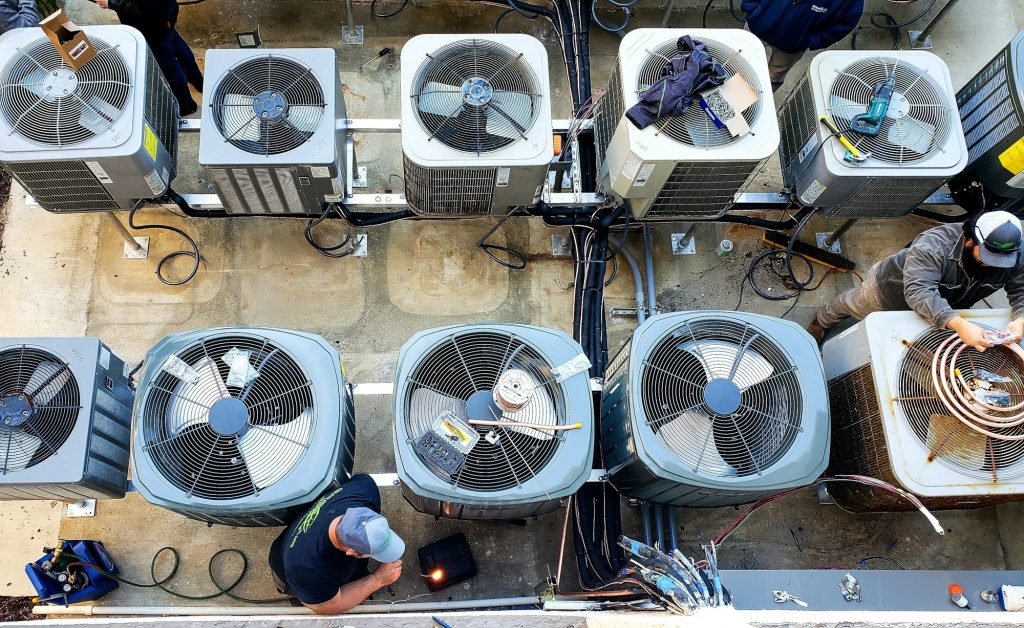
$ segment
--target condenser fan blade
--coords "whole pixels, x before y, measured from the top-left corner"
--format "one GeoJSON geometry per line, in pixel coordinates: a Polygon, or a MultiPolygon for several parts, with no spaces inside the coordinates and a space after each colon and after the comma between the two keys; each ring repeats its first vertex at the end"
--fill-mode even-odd
{"type": "Polygon", "coordinates": [[[462,419],[466,419],[467,415],[465,401],[424,388],[418,388],[412,392],[409,406],[409,423],[412,438],[417,439],[432,429],[432,425],[437,417],[447,410],[462,419]]]}
{"type": "Polygon", "coordinates": [[[688,464],[699,470],[727,471],[723,475],[736,475],[736,470],[724,460],[718,451],[714,441],[712,418],[695,410],[690,410],[679,415],[658,429],[657,435],[663,444],[671,450],[679,452],[688,464]]]}
{"type": "Polygon", "coordinates": [[[53,95],[47,92],[43,82],[47,74],[46,70],[42,68],[36,68],[26,75],[19,84],[20,85],[34,94],[41,99],[53,100],[53,95]]]}
{"type": "Polygon", "coordinates": [[[305,133],[314,133],[317,129],[322,117],[323,108],[318,106],[300,105],[293,105],[288,108],[287,120],[299,131],[305,133]]]}
{"type": "Polygon", "coordinates": [[[8,436],[0,434],[0,442],[9,453],[5,456],[7,460],[5,465],[1,470],[8,472],[20,471],[27,467],[43,443],[41,439],[22,429],[15,429],[11,431],[9,445],[7,444],[8,436]]]}
{"type": "Polygon", "coordinates": [[[417,106],[421,112],[448,117],[455,114],[461,107],[463,102],[462,88],[435,82],[428,82],[417,97],[417,106]]]}
{"type": "Polygon", "coordinates": [[[176,435],[189,426],[209,422],[208,408],[216,401],[226,396],[226,387],[222,378],[212,357],[205,357],[191,367],[198,376],[194,382],[178,379],[166,409],[166,420],[169,431],[176,435]]]}
{"type": "Polygon", "coordinates": [[[848,120],[859,114],[867,112],[868,108],[866,104],[853,101],[833,94],[830,98],[829,110],[833,117],[840,118],[848,120]]]}
{"type": "Polygon", "coordinates": [[[45,406],[53,399],[68,382],[71,377],[71,372],[66,366],[60,363],[51,361],[42,361],[34,370],[25,387],[25,392],[31,396],[35,407],[45,406]]]}
{"type": "Polygon", "coordinates": [[[97,135],[105,132],[120,115],[120,111],[114,106],[96,96],[92,96],[82,107],[78,122],[82,126],[97,135]]]}
{"type": "Polygon", "coordinates": [[[528,94],[500,90],[494,92],[491,101],[491,107],[486,109],[487,115],[486,131],[490,134],[511,139],[522,137],[525,130],[522,126],[522,121],[532,119],[532,97],[528,94]]]}
{"type": "Polygon", "coordinates": [[[699,348],[692,343],[683,346],[686,350],[699,359],[704,367],[708,379],[730,379],[742,390],[759,383],[773,374],[774,368],[765,358],[748,346],[741,346],[731,342],[710,340],[701,342],[699,348]]]}
{"type": "Polygon", "coordinates": [[[281,480],[303,455],[310,440],[312,426],[313,408],[306,408],[303,412],[293,420],[283,425],[275,426],[250,427],[238,440],[238,446],[253,482],[257,489],[263,489],[281,480]]]}
{"type": "Polygon", "coordinates": [[[920,154],[927,154],[933,145],[937,128],[933,125],[910,116],[897,119],[889,128],[886,137],[889,143],[920,154]]]}
{"type": "Polygon", "coordinates": [[[240,94],[225,94],[219,109],[223,122],[222,127],[225,138],[230,138],[237,141],[259,141],[261,133],[261,125],[253,110],[254,97],[240,94]]]}

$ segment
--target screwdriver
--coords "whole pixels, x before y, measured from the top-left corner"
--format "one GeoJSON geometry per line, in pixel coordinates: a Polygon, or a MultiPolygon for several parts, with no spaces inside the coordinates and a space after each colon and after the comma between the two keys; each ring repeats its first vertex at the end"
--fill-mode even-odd
{"type": "Polygon", "coordinates": [[[379,51],[376,55],[365,62],[361,65],[359,69],[361,70],[374,61],[378,59],[394,53],[395,49],[392,47],[385,47],[379,51]]]}

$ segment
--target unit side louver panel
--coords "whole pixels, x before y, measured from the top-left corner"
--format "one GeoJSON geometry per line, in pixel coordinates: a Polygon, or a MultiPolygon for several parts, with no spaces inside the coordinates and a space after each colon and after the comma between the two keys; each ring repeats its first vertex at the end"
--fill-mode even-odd
{"type": "Polygon", "coordinates": [[[605,95],[601,98],[596,106],[594,116],[594,125],[595,143],[599,168],[603,164],[606,152],[618,125],[625,111],[625,103],[622,86],[621,65],[616,63],[611,74],[605,95]]]}
{"type": "Polygon", "coordinates": [[[815,109],[812,82],[805,76],[793,90],[788,100],[784,103],[779,112],[781,133],[780,153],[782,170],[785,172],[801,150],[807,145],[808,141],[816,132],[820,123],[815,113],[815,109]]]}
{"type": "Polygon", "coordinates": [[[894,186],[892,180],[881,177],[874,177],[863,181],[862,187],[844,203],[837,208],[823,212],[824,215],[837,218],[894,218],[906,215],[906,207],[917,207],[944,183],[944,179],[924,178],[920,179],[902,178],[899,186],[894,186]]]}
{"type": "Polygon", "coordinates": [[[186,333],[168,337],[149,353],[139,387],[140,396],[136,411],[134,479],[145,499],[190,517],[214,523],[250,526],[282,525],[289,517],[349,474],[354,441],[354,422],[349,391],[343,380],[337,355],[327,342],[315,336],[282,330],[241,328],[186,333]]]}
{"type": "Polygon", "coordinates": [[[733,204],[736,191],[745,187],[749,181],[760,169],[762,161],[751,162],[737,161],[728,163],[679,162],[672,171],[658,195],[644,215],[649,218],[701,218],[718,217],[725,213],[733,204]]]}
{"type": "Polygon", "coordinates": [[[469,169],[423,168],[405,158],[404,165],[407,199],[408,205],[422,215],[489,215],[493,203],[496,172],[496,168],[481,168],[469,169]]]}
{"type": "Polygon", "coordinates": [[[128,470],[132,395],[124,363],[96,339],[86,338],[0,338],[0,499],[39,499],[76,500],[86,498],[118,498],[124,496],[128,470]]]}
{"type": "Polygon", "coordinates": [[[591,465],[593,410],[587,382],[587,364],[578,346],[562,333],[515,325],[467,325],[421,332],[402,348],[396,382],[396,460],[407,500],[424,513],[457,518],[500,519],[532,516],[558,508],[560,499],[574,492],[585,480],[591,465]],[[580,422],[583,429],[560,431],[548,428],[580,422]],[[470,420],[497,421],[499,425],[470,425],[470,420]]]}
{"type": "Polygon", "coordinates": [[[96,210],[114,211],[121,208],[91,170],[82,161],[47,161],[45,162],[14,162],[5,164],[11,173],[26,190],[30,191],[42,207],[53,212],[74,212],[96,210]]]}
{"type": "Polygon", "coordinates": [[[178,133],[179,105],[164,76],[151,50],[147,48],[146,89],[145,118],[157,135],[158,139],[176,163],[178,148],[178,133]]]}

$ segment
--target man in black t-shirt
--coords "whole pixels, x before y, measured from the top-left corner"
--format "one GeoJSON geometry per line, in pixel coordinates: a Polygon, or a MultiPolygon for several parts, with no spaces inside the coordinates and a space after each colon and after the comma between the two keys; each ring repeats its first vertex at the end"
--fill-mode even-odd
{"type": "Polygon", "coordinates": [[[336,614],[343,613],[358,605],[377,590],[398,580],[401,574],[401,558],[405,548],[404,541],[390,529],[387,521],[380,513],[381,507],[379,490],[370,475],[360,474],[352,477],[348,482],[324,495],[306,513],[291,524],[272,544],[269,560],[275,582],[282,593],[292,593],[304,605],[319,614],[336,614]],[[382,563],[373,573],[367,572],[368,557],[382,563]]]}

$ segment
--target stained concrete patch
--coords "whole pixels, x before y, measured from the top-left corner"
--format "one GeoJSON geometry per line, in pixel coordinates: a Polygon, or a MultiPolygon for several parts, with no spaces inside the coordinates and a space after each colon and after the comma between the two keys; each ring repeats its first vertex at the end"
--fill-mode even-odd
{"type": "Polygon", "coordinates": [[[0,501],[0,536],[3,540],[4,551],[0,553],[0,596],[16,596],[35,595],[35,590],[31,585],[24,571],[25,564],[34,560],[43,555],[42,547],[53,546],[57,541],[58,531],[65,507],[62,502],[48,501],[0,501]]]}
{"type": "MultiPolygon", "coordinates": [[[[492,311],[504,302],[508,295],[508,270],[492,262],[483,251],[471,248],[476,241],[495,225],[490,219],[455,222],[407,221],[393,226],[387,246],[388,263],[387,282],[391,302],[400,309],[409,313],[456,316],[476,315],[492,311]]],[[[491,236],[490,243],[503,245],[506,241],[501,231],[491,236]]]]}

